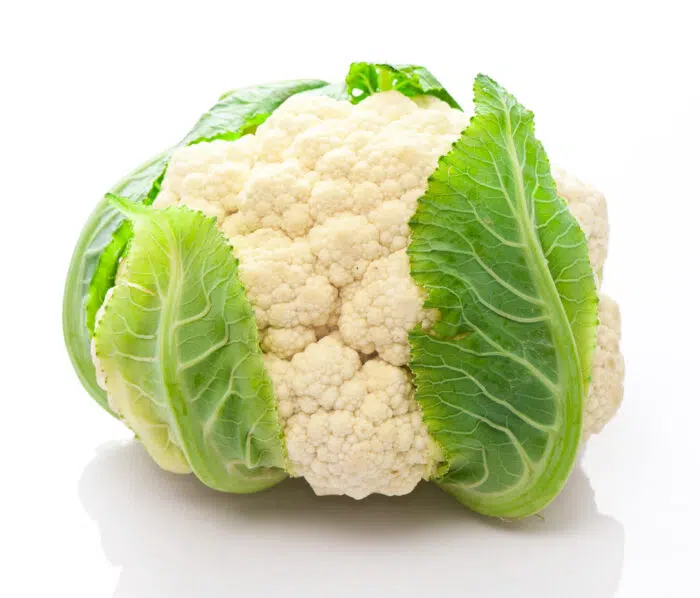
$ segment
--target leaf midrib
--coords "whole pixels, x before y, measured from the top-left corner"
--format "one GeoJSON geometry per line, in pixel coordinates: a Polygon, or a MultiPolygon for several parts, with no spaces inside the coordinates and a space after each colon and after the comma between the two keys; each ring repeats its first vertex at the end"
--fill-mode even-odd
{"type": "Polygon", "coordinates": [[[178,250],[176,235],[169,222],[167,235],[172,237],[171,247],[168,252],[169,264],[169,282],[165,296],[161,298],[162,308],[158,332],[157,354],[160,358],[158,361],[171,423],[180,442],[182,450],[191,468],[204,483],[214,488],[224,488],[219,473],[212,471],[210,464],[211,460],[206,458],[202,445],[203,441],[198,422],[193,420],[182,392],[183,385],[180,379],[180,372],[176,369],[173,373],[167,364],[178,362],[175,352],[177,345],[176,339],[170,337],[166,332],[174,329],[179,316],[182,282],[185,277],[181,256],[178,250]]]}
{"type": "MultiPolygon", "coordinates": [[[[583,394],[583,380],[573,333],[543,252],[532,215],[535,211],[535,197],[532,198],[533,205],[531,211],[527,209],[527,198],[522,170],[515,146],[510,111],[503,97],[498,96],[503,110],[506,128],[505,140],[507,153],[515,175],[516,206],[518,211],[516,218],[520,237],[525,243],[525,258],[529,268],[534,272],[533,281],[544,300],[543,309],[548,311],[551,319],[548,326],[554,343],[557,358],[558,390],[554,397],[558,405],[556,426],[560,429],[569,423],[569,412],[571,407],[566,399],[569,393],[575,392],[575,396],[581,397],[577,405],[579,409],[583,394]],[[562,356],[570,356],[563,360],[562,356]]],[[[578,444],[579,435],[563,434],[565,444],[555,443],[557,436],[551,433],[547,440],[547,448],[536,469],[537,479],[546,466],[549,458],[557,449],[561,452],[575,450],[578,444]]],[[[526,486],[528,481],[524,475],[518,486],[526,486]]],[[[523,497],[516,497],[513,502],[520,502],[523,497]]],[[[568,460],[563,460],[567,467],[571,466],[568,460]]],[[[548,484],[546,479],[541,485],[548,484]]],[[[534,492],[531,487],[528,492],[534,492]]]]}

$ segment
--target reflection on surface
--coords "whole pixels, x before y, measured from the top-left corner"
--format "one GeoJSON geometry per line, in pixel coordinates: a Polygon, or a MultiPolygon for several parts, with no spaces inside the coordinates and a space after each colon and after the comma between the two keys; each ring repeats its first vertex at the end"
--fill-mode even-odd
{"type": "Polygon", "coordinates": [[[87,512],[97,521],[107,559],[123,569],[114,596],[121,598],[235,597],[248,590],[259,596],[345,597],[366,595],[409,596],[449,590],[480,598],[524,596],[582,598],[613,598],[622,566],[624,531],[619,522],[596,511],[592,488],[579,466],[562,495],[543,513],[544,519],[533,518],[521,523],[503,523],[474,516],[432,484],[422,484],[409,496],[398,498],[374,497],[358,502],[339,497],[316,498],[302,480],[287,481],[269,491],[255,495],[237,496],[214,492],[201,485],[193,476],[179,476],[160,471],[138,444],[132,443],[105,446],[87,467],[80,482],[80,495],[87,512]]]}

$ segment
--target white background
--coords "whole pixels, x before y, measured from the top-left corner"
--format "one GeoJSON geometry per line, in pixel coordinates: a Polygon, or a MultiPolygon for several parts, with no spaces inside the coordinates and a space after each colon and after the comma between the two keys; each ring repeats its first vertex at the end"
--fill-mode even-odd
{"type": "Polygon", "coordinates": [[[697,589],[700,402],[700,343],[698,279],[700,196],[700,45],[691,2],[514,2],[319,2],[77,2],[5,2],[0,9],[0,303],[1,401],[0,596],[140,597],[297,596],[423,596],[628,598],[692,596],[697,589]],[[91,402],[74,375],[63,347],[60,318],[62,286],[73,245],[88,213],[111,183],[179,138],[220,93],[232,87],[288,78],[342,79],[350,61],[363,59],[426,64],[463,103],[469,103],[471,80],[479,70],[490,74],[536,112],[539,135],[552,159],[605,191],[613,229],[605,287],[622,305],[627,374],[625,403],[616,420],[590,443],[567,488],[540,520],[508,525],[475,517],[428,484],[403,499],[316,499],[301,481],[286,483],[263,495],[240,497],[214,494],[192,480],[158,472],[122,427],[91,402]]]}

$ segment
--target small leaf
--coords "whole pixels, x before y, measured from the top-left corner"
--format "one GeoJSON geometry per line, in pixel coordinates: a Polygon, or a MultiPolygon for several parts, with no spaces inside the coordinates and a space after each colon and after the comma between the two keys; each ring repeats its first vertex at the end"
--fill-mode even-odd
{"type": "Polygon", "coordinates": [[[346,80],[347,89],[350,100],[354,103],[358,103],[374,93],[390,90],[395,90],[409,97],[414,97],[420,95],[432,95],[446,102],[454,108],[461,108],[431,72],[424,67],[415,65],[397,65],[360,62],[351,64],[346,80]]]}

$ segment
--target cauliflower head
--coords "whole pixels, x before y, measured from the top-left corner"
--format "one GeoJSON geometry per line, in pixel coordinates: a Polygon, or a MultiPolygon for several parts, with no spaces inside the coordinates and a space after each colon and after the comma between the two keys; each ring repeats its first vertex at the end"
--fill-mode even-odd
{"type": "Polygon", "coordinates": [[[318,494],[345,494],[360,499],[372,493],[398,495],[409,493],[419,481],[433,475],[440,460],[440,449],[427,432],[406,366],[409,360],[408,332],[417,325],[429,326],[437,314],[423,308],[423,295],[411,278],[407,253],[410,220],[441,155],[445,154],[467,125],[468,116],[436,98],[424,97],[417,102],[394,90],[376,94],[357,105],[327,97],[295,96],[286,101],[255,133],[232,142],[216,141],[184,147],[173,154],[154,207],[183,205],[217,218],[221,232],[229,239],[239,263],[239,274],[255,313],[266,365],[274,384],[291,473],[304,477],[318,494]]]}
{"type": "Polygon", "coordinates": [[[615,413],[622,399],[624,364],[620,348],[619,306],[600,290],[610,236],[604,195],[565,171],[553,168],[535,136],[532,114],[492,79],[480,74],[475,81],[475,112],[470,118],[424,67],[355,63],[342,88],[311,80],[256,86],[225,94],[181,143],[118,184],[87,226],[76,251],[78,268],[67,284],[68,326],[85,310],[89,340],[78,326],[76,370],[97,401],[128,424],[160,466],[177,473],[194,472],[207,486],[229,492],[257,492],[288,476],[304,477],[318,495],[336,494],[361,499],[373,493],[402,496],[423,480],[433,480],[472,510],[515,519],[538,512],[562,490],[582,441],[602,429],[615,413]],[[98,245],[117,209],[132,225],[117,227],[108,246],[98,245]]]}
{"type": "MultiPolygon", "coordinates": [[[[155,208],[181,204],[216,218],[240,262],[240,276],[255,312],[267,369],[273,380],[292,474],[304,477],[318,494],[345,494],[360,499],[372,493],[399,495],[409,493],[421,479],[430,479],[441,460],[440,448],[427,432],[406,366],[410,356],[408,333],[417,325],[429,329],[439,314],[423,307],[425,297],[412,278],[406,249],[410,239],[409,222],[438,162],[468,125],[469,116],[434,97],[422,97],[417,102],[394,90],[376,94],[357,105],[327,97],[295,96],[286,101],[255,133],[232,142],[216,141],[184,147],[173,154],[155,208]]],[[[623,388],[617,310],[609,297],[601,302],[601,318],[593,379],[585,410],[584,435],[599,431],[617,409],[623,388]]],[[[593,271],[601,272],[607,252],[608,226],[604,196],[561,170],[556,174],[557,187],[587,235],[593,271]]]]}

